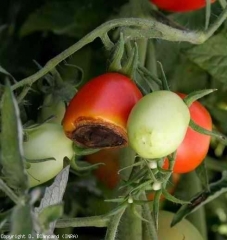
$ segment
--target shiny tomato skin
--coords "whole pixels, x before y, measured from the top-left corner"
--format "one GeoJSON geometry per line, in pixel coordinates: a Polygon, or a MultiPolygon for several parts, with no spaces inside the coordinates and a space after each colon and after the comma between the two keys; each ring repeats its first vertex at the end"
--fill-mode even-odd
{"type": "Polygon", "coordinates": [[[126,139],[127,137],[126,127],[128,116],[132,108],[135,104],[142,96],[142,94],[136,85],[131,79],[124,75],[117,73],[105,73],[91,80],[84,85],[77,93],[71,101],[68,106],[64,117],[62,122],[64,130],[66,134],[69,138],[73,138],[72,134],[75,130],[80,122],[81,121],[90,121],[91,124],[96,122],[100,123],[108,124],[112,124],[112,126],[117,127],[117,131],[122,132],[126,139]]]}
{"type": "MultiPolygon", "coordinates": [[[[206,6],[206,0],[150,0],[150,2],[151,2],[161,9],[164,10],[174,12],[184,12],[197,10],[202,8],[206,6]]],[[[214,3],[215,1],[216,0],[211,0],[211,3],[214,3]]]]}
{"type": "MultiPolygon", "coordinates": [[[[185,137],[183,141],[177,150],[176,159],[173,171],[175,173],[186,173],[192,171],[201,164],[207,154],[209,148],[210,140],[210,136],[199,133],[189,127],[188,128],[185,137]]],[[[208,130],[212,130],[212,121],[211,117],[209,113],[203,105],[196,101],[189,107],[190,115],[191,119],[200,126],[208,130]]],[[[182,98],[183,98],[187,95],[180,93],[176,93],[182,98]]],[[[168,168],[168,161],[165,161],[164,168],[168,168]]]]}
{"type": "Polygon", "coordinates": [[[27,133],[27,140],[23,144],[24,158],[30,160],[36,160],[40,159],[53,158],[52,160],[43,162],[35,163],[30,163],[30,167],[26,170],[28,174],[29,186],[32,187],[39,185],[48,181],[56,176],[63,168],[63,160],[65,156],[70,160],[73,158],[74,154],[72,141],[69,140],[64,134],[63,128],[60,124],[47,122],[42,124],[39,126],[26,131],[27,133]]]}
{"type": "Polygon", "coordinates": [[[175,93],[167,90],[160,90],[148,94],[137,102],[130,113],[128,120],[127,126],[129,143],[132,149],[141,157],[151,159],[162,158],[174,152],[180,145],[183,140],[187,130],[190,119],[189,109],[182,99],[175,93]]]}

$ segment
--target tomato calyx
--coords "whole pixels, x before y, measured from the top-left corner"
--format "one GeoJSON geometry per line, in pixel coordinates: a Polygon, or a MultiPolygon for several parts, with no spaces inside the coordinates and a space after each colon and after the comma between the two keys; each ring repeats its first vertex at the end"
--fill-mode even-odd
{"type": "Polygon", "coordinates": [[[122,147],[127,146],[127,134],[125,130],[118,126],[112,123],[105,121],[102,119],[79,117],[74,124],[76,129],[72,132],[66,133],[68,137],[72,139],[80,145],[85,146],[91,148],[114,147],[120,146],[122,147]]]}

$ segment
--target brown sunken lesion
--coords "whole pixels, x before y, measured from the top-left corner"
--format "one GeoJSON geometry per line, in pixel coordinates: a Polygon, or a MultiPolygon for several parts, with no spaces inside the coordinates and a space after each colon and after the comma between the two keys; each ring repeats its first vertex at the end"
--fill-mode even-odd
{"type": "Polygon", "coordinates": [[[95,119],[88,119],[82,118],[77,120],[75,123],[75,130],[70,134],[70,138],[81,145],[86,147],[93,148],[101,148],[122,147],[127,146],[128,143],[126,131],[122,128],[109,122],[103,121],[105,120],[95,119]]]}

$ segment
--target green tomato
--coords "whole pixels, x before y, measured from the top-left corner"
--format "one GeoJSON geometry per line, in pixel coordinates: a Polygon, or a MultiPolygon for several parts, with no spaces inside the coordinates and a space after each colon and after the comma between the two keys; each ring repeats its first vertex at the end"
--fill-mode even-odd
{"type": "Polygon", "coordinates": [[[195,227],[195,226],[191,224],[188,220],[184,219],[173,227],[170,227],[171,222],[173,218],[174,214],[170,212],[164,211],[160,211],[159,218],[158,238],[161,240],[203,240],[203,238],[199,232],[195,227]]]}
{"type": "Polygon", "coordinates": [[[47,120],[48,118],[53,117],[50,121],[47,122],[57,123],[61,124],[61,122],[64,116],[66,110],[66,106],[64,102],[60,97],[56,96],[53,94],[46,94],[44,98],[43,104],[40,110],[39,117],[39,122],[41,122],[41,123],[47,120]]]}
{"type": "Polygon", "coordinates": [[[130,146],[142,157],[147,158],[160,158],[172,153],[176,150],[183,140],[187,130],[190,119],[190,113],[188,108],[181,98],[176,94],[172,92],[162,90],[164,91],[156,91],[147,95],[138,101],[137,103],[133,108],[129,116],[127,124],[127,129],[130,146]]]}
{"type": "Polygon", "coordinates": [[[31,167],[27,169],[28,176],[29,182],[29,186],[32,187],[43,183],[51,179],[57,175],[63,168],[63,161],[64,157],[68,157],[71,160],[74,154],[72,143],[65,135],[61,125],[53,123],[45,123],[37,127],[30,129],[24,131],[27,133],[27,140],[23,144],[24,155],[25,159],[30,160],[38,160],[43,159],[54,158],[55,159],[42,162],[34,163],[29,163],[31,167]]]}

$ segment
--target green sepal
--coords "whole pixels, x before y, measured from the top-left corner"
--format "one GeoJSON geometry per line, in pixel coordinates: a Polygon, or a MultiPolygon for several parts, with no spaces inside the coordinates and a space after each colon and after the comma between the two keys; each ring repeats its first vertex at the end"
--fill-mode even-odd
{"type": "Polygon", "coordinates": [[[202,134],[211,136],[216,138],[220,140],[223,144],[227,145],[227,137],[224,135],[218,132],[213,130],[214,131],[210,131],[198,125],[191,119],[189,125],[192,129],[202,134]]]}
{"type": "Polygon", "coordinates": [[[78,144],[74,143],[73,146],[74,153],[78,156],[80,156],[89,155],[97,152],[101,150],[99,149],[86,148],[76,145],[78,144]]]}
{"type": "Polygon", "coordinates": [[[218,89],[208,89],[206,90],[201,90],[193,92],[189,94],[183,99],[185,103],[188,107],[190,107],[192,103],[201,98],[211,93],[212,93],[218,89]]]}
{"type": "Polygon", "coordinates": [[[114,51],[112,58],[112,60],[109,66],[109,71],[112,72],[120,72],[122,68],[122,60],[124,53],[124,47],[125,43],[123,35],[123,33],[120,33],[120,37],[119,40],[113,49],[114,51]]]}

